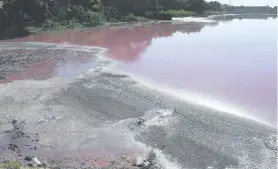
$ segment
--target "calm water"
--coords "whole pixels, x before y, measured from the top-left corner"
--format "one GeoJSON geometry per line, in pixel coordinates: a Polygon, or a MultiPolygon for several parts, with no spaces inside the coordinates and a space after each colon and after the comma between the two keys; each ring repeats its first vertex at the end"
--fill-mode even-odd
{"type": "MultiPolygon", "coordinates": [[[[246,116],[275,125],[277,118],[276,112],[277,104],[276,96],[277,90],[276,72],[277,64],[276,56],[277,54],[276,31],[277,27],[276,23],[277,19],[269,18],[267,19],[249,19],[214,22],[205,22],[199,23],[195,22],[185,23],[165,23],[125,28],[116,28],[94,29],[61,32],[55,33],[44,33],[17,40],[18,41],[26,41],[47,42],[63,44],[72,44],[92,46],[98,46],[107,48],[105,55],[120,61],[116,68],[138,76],[154,83],[176,89],[183,90],[187,96],[187,100],[240,115],[246,116]]],[[[53,74],[60,75],[66,75],[90,68],[93,64],[78,64],[74,59],[61,67],[56,63],[57,68],[53,74]]]]}
{"type": "Polygon", "coordinates": [[[200,32],[196,31],[189,34],[181,31],[176,31],[169,37],[165,37],[153,38],[149,46],[139,53],[137,60],[128,64],[121,64],[119,68],[141,75],[157,82],[165,84],[189,91],[199,95],[209,100],[213,100],[210,104],[218,104],[218,106],[224,106],[233,111],[242,111],[254,117],[276,125],[277,102],[276,98],[277,88],[277,65],[276,20],[272,19],[266,20],[236,20],[225,23],[220,23],[215,26],[205,26],[200,32]]]}

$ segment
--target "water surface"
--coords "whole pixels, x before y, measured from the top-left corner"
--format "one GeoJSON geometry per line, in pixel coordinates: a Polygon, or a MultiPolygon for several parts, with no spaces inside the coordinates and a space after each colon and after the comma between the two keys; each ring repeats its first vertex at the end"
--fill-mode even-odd
{"type": "MultiPolygon", "coordinates": [[[[183,90],[189,95],[187,99],[210,107],[227,111],[244,116],[249,117],[275,125],[277,117],[276,113],[277,107],[276,91],[277,91],[276,71],[277,65],[276,57],[277,51],[276,36],[276,23],[277,19],[273,18],[263,19],[238,19],[214,22],[163,23],[124,28],[109,28],[80,30],[52,33],[43,33],[16,40],[22,41],[49,42],[63,44],[72,44],[92,46],[98,46],[107,48],[105,55],[119,61],[117,69],[122,70],[159,84],[176,89],[183,90]]],[[[68,75],[75,74],[74,60],[70,62],[62,68],[56,68],[56,75],[68,75]]],[[[86,64],[82,69],[75,69],[81,70],[90,68],[90,64],[86,64]]]]}

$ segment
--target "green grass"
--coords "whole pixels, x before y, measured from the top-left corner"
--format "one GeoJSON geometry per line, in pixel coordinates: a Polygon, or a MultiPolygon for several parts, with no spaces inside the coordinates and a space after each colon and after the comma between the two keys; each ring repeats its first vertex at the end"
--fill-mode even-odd
{"type": "MultiPolygon", "coordinates": [[[[1,163],[0,161],[0,169],[41,169],[43,168],[32,167],[22,166],[19,162],[13,161],[7,161],[9,162],[5,162],[1,163]]],[[[44,168],[47,169],[51,169],[49,168],[44,168]]]]}
{"type": "Polygon", "coordinates": [[[19,163],[17,162],[10,161],[8,162],[0,163],[0,169],[20,169],[21,168],[19,163]]]}
{"type": "Polygon", "coordinates": [[[172,16],[173,17],[187,17],[196,15],[196,13],[192,11],[178,10],[169,10],[165,11],[161,11],[158,13],[163,14],[167,14],[172,16]]]}

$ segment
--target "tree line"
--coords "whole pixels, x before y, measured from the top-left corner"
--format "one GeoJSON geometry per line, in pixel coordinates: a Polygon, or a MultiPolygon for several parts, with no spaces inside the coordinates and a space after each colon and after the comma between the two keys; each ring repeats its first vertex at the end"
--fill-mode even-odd
{"type": "Polygon", "coordinates": [[[4,38],[12,35],[16,36],[26,34],[28,33],[25,28],[30,26],[35,27],[40,27],[47,29],[58,27],[65,27],[70,28],[95,26],[104,22],[123,21],[134,21],[138,20],[138,16],[154,19],[169,19],[174,16],[203,15],[207,13],[212,14],[210,13],[233,10],[227,5],[223,5],[216,1],[208,2],[204,0],[0,0],[0,37],[4,38]]]}

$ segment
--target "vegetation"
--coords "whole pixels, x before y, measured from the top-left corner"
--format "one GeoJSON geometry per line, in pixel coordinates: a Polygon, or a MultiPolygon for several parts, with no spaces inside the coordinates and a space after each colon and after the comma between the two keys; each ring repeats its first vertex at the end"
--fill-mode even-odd
{"type": "Polygon", "coordinates": [[[256,7],[244,6],[239,6],[235,7],[232,7],[233,14],[234,13],[240,14],[245,13],[250,13],[257,14],[261,13],[266,14],[277,14],[277,7],[272,7],[274,8],[267,6],[260,6],[256,7]]]}
{"type": "Polygon", "coordinates": [[[16,37],[16,36],[28,34],[26,27],[40,27],[42,30],[55,29],[90,27],[101,24],[104,22],[114,22],[118,21],[131,22],[135,22],[144,17],[154,19],[159,19],[168,20],[172,17],[184,17],[188,16],[217,14],[223,12],[243,13],[246,12],[277,13],[277,7],[273,8],[269,7],[254,8],[250,7],[235,7],[221,4],[217,1],[207,2],[204,0],[0,0],[0,38],[16,37]]]}
{"type": "Polygon", "coordinates": [[[0,163],[0,169],[20,169],[20,164],[17,162],[13,162],[9,161],[11,162],[0,163]]]}
{"type": "Polygon", "coordinates": [[[277,15],[277,6],[273,7],[267,6],[231,6],[224,4],[222,7],[223,11],[230,13],[239,14],[273,14],[277,15]]]}
{"type": "MultiPolygon", "coordinates": [[[[36,167],[32,165],[28,166],[23,166],[18,162],[12,161],[8,161],[6,162],[0,163],[0,169],[51,169],[53,168],[49,168],[47,167],[48,168],[42,167],[36,167]]],[[[59,167],[55,167],[52,169],[57,168],[59,167]]]]}
{"type": "Polygon", "coordinates": [[[192,16],[196,15],[196,12],[191,11],[179,10],[169,10],[165,11],[161,11],[158,13],[163,14],[170,15],[172,17],[185,17],[192,16]]]}

